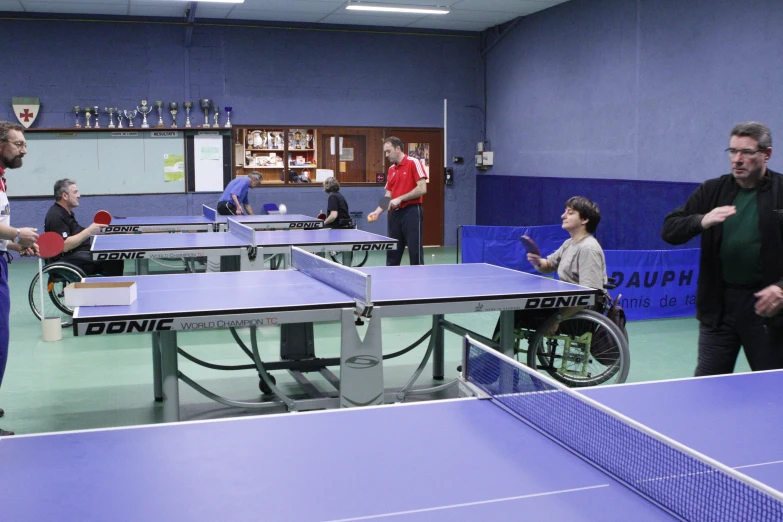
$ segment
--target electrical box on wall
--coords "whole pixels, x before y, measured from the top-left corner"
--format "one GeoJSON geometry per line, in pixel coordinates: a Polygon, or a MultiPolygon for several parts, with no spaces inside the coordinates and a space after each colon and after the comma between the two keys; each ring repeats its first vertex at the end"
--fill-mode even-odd
{"type": "Polygon", "coordinates": [[[494,153],[490,151],[484,151],[475,155],[475,159],[476,163],[476,167],[480,169],[485,170],[494,164],[494,153]]]}
{"type": "Polygon", "coordinates": [[[475,164],[478,169],[484,170],[493,165],[494,161],[494,156],[493,152],[487,150],[487,143],[483,142],[477,142],[477,152],[475,156],[475,164]]]}
{"type": "Polygon", "coordinates": [[[492,166],[494,163],[494,153],[490,151],[484,151],[482,154],[482,160],[483,166],[492,166]]]}

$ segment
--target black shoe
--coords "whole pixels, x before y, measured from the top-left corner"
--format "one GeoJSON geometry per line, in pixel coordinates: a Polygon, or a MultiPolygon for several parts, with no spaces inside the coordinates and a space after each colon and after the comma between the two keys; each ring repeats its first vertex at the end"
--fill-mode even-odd
{"type": "Polygon", "coordinates": [[[0,417],[4,416],[4,411],[1,407],[0,410],[0,417]]]}
{"type": "Polygon", "coordinates": [[[0,437],[5,436],[13,436],[14,434],[14,432],[1,429],[0,430],[0,437]]]}
{"type": "Polygon", "coordinates": [[[457,366],[456,370],[460,373],[462,373],[462,365],[458,365],[460,366],[457,366]]]}

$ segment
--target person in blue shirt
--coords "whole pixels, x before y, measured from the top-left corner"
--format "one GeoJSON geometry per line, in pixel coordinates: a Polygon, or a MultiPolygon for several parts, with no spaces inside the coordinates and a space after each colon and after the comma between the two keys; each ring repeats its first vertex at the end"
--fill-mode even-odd
{"type": "Polygon", "coordinates": [[[218,202],[217,207],[218,214],[223,215],[240,215],[244,214],[253,215],[253,210],[248,201],[248,193],[250,188],[257,188],[261,186],[262,181],[262,177],[260,173],[254,171],[246,176],[238,176],[229,183],[218,202]]]}

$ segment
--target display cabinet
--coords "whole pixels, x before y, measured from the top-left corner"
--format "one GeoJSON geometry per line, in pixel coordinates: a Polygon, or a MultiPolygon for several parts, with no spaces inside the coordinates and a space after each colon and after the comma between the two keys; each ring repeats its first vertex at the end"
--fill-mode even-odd
{"type": "Polygon", "coordinates": [[[234,144],[235,175],[246,175],[251,171],[261,172],[264,184],[294,182],[314,178],[314,170],[317,166],[316,129],[307,128],[258,127],[234,127],[234,144]]]}

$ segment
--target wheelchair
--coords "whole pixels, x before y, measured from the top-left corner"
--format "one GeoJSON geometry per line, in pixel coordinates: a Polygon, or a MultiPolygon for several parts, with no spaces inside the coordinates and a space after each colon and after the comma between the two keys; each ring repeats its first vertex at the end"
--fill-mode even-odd
{"type": "MultiPolygon", "coordinates": [[[[358,268],[364,266],[368,258],[368,251],[360,251],[358,252],[329,252],[328,254],[332,261],[351,267],[358,268]]],[[[349,212],[351,219],[350,225],[347,228],[357,229],[359,222],[363,216],[363,212],[349,212]]]]}
{"type": "Polygon", "coordinates": [[[36,274],[30,284],[28,292],[28,301],[33,312],[38,319],[45,317],[60,317],[62,327],[70,327],[72,322],[73,309],[67,306],[64,299],[64,290],[69,284],[82,281],[87,276],[79,267],[65,262],[53,262],[44,266],[42,271],[44,280],[46,283],[43,310],[41,308],[39,282],[39,273],[36,274]]]}
{"type": "Polygon", "coordinates": [[[565,385],[571,387],[587,387],[605,384],[618,384],[626,381],[630,367],[630,355],[627,329],[619,327],[606,315],[614,303],[606,290],[594,309],[584,309],[560,322],[558,330],[552,335],[547,335],[543,330],[543,320],[535,324],[533,328],[514,328],[514,352],[517,360],[546,374],[565,385]]]}

